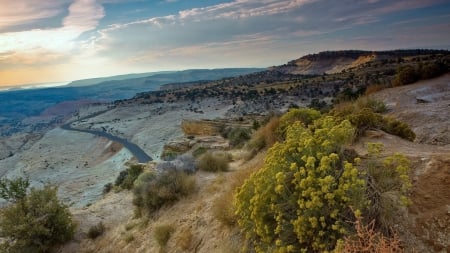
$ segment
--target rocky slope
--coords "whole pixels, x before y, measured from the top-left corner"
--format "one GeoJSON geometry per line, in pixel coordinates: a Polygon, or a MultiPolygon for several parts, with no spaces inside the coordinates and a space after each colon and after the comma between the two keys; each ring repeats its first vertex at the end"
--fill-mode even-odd
{"type": "MultiPolygon", "coordinates": [[[[64,202],[75,208],[79,208],[92,204],[101,198],[104,184],[114,182],[119,173],[126,168],[125,162],[134,161],[130,152],[119,145],[104,138],[85,133],[63,130],[58,127],[44,134],[40,139],[35,140],[20,152],[10,155],[8,147],[16,144],[15,139],[7,139],[3,141],[5,157],[0,163],[0,175],[10,177],[24,176],[30,178],[32,186],[39,187],[46,183],[51,183],[59,186],[59,195],[64,202]]],[[[146,105],[139,104],[113,107],[108,108],[104,105],[92,105],[81,110],[70,121],[76,121],[72,126],[83,129],[93,129],[107,132],[126,139],[138,145],[154,159],[158,161],[166,143],[183,135],[181,125],[183,119],[212,119],[225,116],[231,105],[213,100],[206,100],[201,104],[197,105],[201,113],[190,110],[187,103],[174,103],[169,106],[164,106],[156,104],[146,105]],[[78,121],[76,120],[106,109],[107,111],[89,119],[78,121]]],[[[32,138],[26,135],[27,139],[32,138]]]]}
{"type": "MultiPolygon", "coordinates": [[[[235,231],[229,231],[214,219],[211,207],[213,201],[223,193],[230,182],[239,171],[259,167],[264,159],[262,154],[248,163],[237,153],[230,173],[221,174],[197,173],[196,177],[199,183],[197,193],[172,207],[167,207],[148,219],[133,219],[131,192],[110,193],[102,196],[104,184],[113,182],[129,161],[136,162],[126,149],[107,139],[88,134],[56,128],[37,136],[26,134],[14,136],[0,140],[0,176],[29,176],[35,188],[47,183],[59,185],[59,196],[70,208],[79,224],[75,241],[64,248],[61,252],[155,252],[158,248],[152,235],[155,224],[173,222],[178,229],[173,238],[179,238],[189,227],[194,235],[193,243],[185,252],[227,252],[225,241],[238,241],[235,231]],[[103,221],[107,227],[106,234],[94,242],[86,238],[87,229],[99,221],[103,221]]],[[[397,55],[391,55],[386,64],[382,65],[384,58],[371,52],[356,52],[355,55],[328,61],[327,54],[305,57],[293,63],[296,67],[283,70],[286,66],[233,79],[224,79],[211,83],[202,82],[178,89],[142,93],[131,99],[119,101],[113,104],[91,104],[82,108],[69,119],[74,127],[107,132],[135,143],[158,162],[163,149],[178,148],[176,140],[193,141],[183,137],[182,122],[194,122],[192,134],[198,134],[197,123],[206,121],[191,121],[236,117],[246,117],[250,114],[267,114],[272,110],[284,111],[290,106],[308,106],[315,100],[328,103],[338,94],[346,92],[358,94],[359,88],[383,80],[391,80],[394,74],[380,74],[381,69],[393,69],[397,55]],[[339,73],[321,76],[303,77],[297,73],[299,65],[305,70],[332,71],[347,70],[339,73]],[[321,65],[303,64],[302,61],[318,62],[315,57],[320,58],[321,65]],[[80,119],[101,112],[85,120],[80,119]]],[[[421,252],[444,252],[449,249],[448,235],[450,198],[449,189],[449,134],[450,74],[440,78],[411,85],[384,90],[372,95],[377,99],[384,101],[388,106],[389,114],[408,123],[417,135],[416,142],[410,143],[384,133],[375,133],[354,146],[361,155],[365,153],[364,141],[379,141],[385,144],[387,153],[399,151],[407,155],[414,163],[414,186],[412,198],[414,203],[404,215],[411,221],[410,228],[403,235],[406,241],[421,252]]],[[[222,138],[208,138],[210,144],[222,148],[229,147],[222,138]]],[[[169,241],[168,252],[181,252],[175,239],[169,241]]],[[[217,134],[218,127],[205,126],[204,134],[217,134]]],[[[407,58],[405,64],[414,63],[413,58],[407,58]]],[[[55,115],[51,109],[48,114],[55,115]]]]}
{"type": "MultiPolygon", "coordinates": [[[[400,117],[414,129],[419,138],[413,143],[380,131],[370,131],[353,146],[362,157],[367,153],[365,142],[382,142],[385,148],[383,154],[387,156],[395,152],[401,152],[411,160],[413,185],[411,197],[412,203],[396,221],[401,237],[409,252],[448,252],[450,245],[449,234],[450,218],[450,147],[447,139],[449,132],[445,129],[450,123],[447,106],[450,102],[450,74],[440,78],[406,86],[388,89],[372,95],[388,104],[388,114],[400,117]],[[424,121],[417,119],[422,117],[430,125],[442,130],[430,135],[424,121]],[[417,95],[436,98],[425,104],[417,101],[417,95]],[[434,142],[437,137],[442,143],[434,142]]],[[[153,236],[154,228],[161,224],[171,224],[176,228],[166,248],[166,252],[229,252],[241,241],[238,233],[219,222],[214,213],[214,202],[223,195],[227,188],[245,171],[252,171],[261,167],[264,159],[264,152],[249,161],[245,160],[238,149],[232,152],[235,160],[232,164],[230,172],[219,174],[203,172],[196,172],[197,192],[171,206],[165,207],[150,217],[133,218],[131,192],[109,193],[91,206],[80,209],[74,209],[75,217],[81,221],[76,241],[64,247],[62,252],[156,252],[160,249],[153,236]],[[89,227],[101,220],[106,224],[106,233],[96,240],[86,239],[86,233],[89,227]],[[186,247],[182,246],[187,234],[190,234],[189,243],[186,247]],[[113,215],[112,210],[122,210],[113,215]]],[[[155,166],[151,163],[147,166],[155,166]]]]}
{"type": "Polygon", "coordinates": [[[307,55],[295,60],[291,61],[284,65],[271,68],[272,70],[276,70],[286,74],[318,75],[324,74],[332,74],[355,68],[378,61],[383,61],[385,64],[393,60],[396,61],[403,57],[417,57],[421,55],[426,55],[432,53],[448,53],[443,50],[405,50],[383,51],[370,51],[348,50],[343,51],[328,51],[307,55]]]}
{"type": "Polygon", "coordinates": [[[413,203],[405,214],[407,221],[404,237],[408,245],[420,252],[450,252],[450,137],[450,74],[431,80],[419,82],[415,84],[384,90],[373,95],[373,97],[386,103],[389,109],[388,114],[408,123],[417,136],[413,144],[395,137],[383,134],[379,137],[370,139],[363,139],[363,141],[378,141],[384,143],[386,155],[396,152],[404,153],[412,162],[413,168],[413,186],[411,198],[413,203]]]}

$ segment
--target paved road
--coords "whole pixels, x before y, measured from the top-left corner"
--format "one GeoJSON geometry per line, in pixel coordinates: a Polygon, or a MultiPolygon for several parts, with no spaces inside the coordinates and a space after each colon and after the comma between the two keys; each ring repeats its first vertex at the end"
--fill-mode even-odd
{"type": "MultiPolygon", "coordinates": [[[[112,141],[117,142],[121,144],[132,153],[134,157],[138,160],[139,163],[145,163],[153,159],[148,155],[137,145],[123,138],[118,137],[106,132],[101,131],[97,130],[75,128],[70,125],[77,121],[71,121],[61,126],[60,128],[65,130],[72,131],[82,132],[87,133],[106,138],[112,141]]],[[[106,111],[103,111],[81,118],[77,120],[78,121],[83,120],[97,116],[105,112],[106,111]]]]}

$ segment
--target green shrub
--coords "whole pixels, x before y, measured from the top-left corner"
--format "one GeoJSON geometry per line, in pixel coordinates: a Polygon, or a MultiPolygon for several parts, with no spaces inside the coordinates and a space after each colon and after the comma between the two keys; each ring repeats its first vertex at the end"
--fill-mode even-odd
{"type": "Polygon", "coordinates": [[[72,220],[72,216],[66,206],[59,201],[56,194],[57,190],[55,187],[46,186],[42,189],[32,189],[28,195],[19,200],[15,203],[4,208],[0,214],[0,236],[6,239],[1,246],[4,252],[49,252],[53,246],[64,243],[72,239],[75,229],[75,225],[72,220]]]}
{"type": "Polygon", "coordinates": [[[123,182],[127,176],[128,174],[128,172],[126,168],[125,170],[121,171],[115,181],[115,186],[120,186],[123,182]]]}
{"type": "Polygon", "coordinates": [[[195,157],[196,158],[205,153],[208,151],[208,148],[203,147],[199,147],[192,152],[193,157],[195,157]]]}
{"type": "Polygon", "coordinates": [[[123,171],[122,170],[116,180],[115,185],[119,186],[123,189],[132,189],[134,182],[137,178],[143,171],[143,165],[138,164],[134,164],[129,166],[129,168],[123,171]]]}
{"type": "Polygon", "coordinates": [[[227,171],[229,167],[229,161],[230,159],[228,155],[224,152],[208,152],[199,157],[199,158],[197,162],[197,166],[200,170],[212,172],[227,171]]]}
{"type": "Polygon", "coordinates": [[[160,160],[168,161],[172,161],[178,157],[178,156],[182,154],[181,152],[170,150],[163,150],[163,151],[160,157],[162,159],[160,160]]]}
{"type": "Polygon", "coordinates": [[[446,66],[441,62],[432,62],[427,64],[419,66],[419,70],[420,78],[423,79],[430,79],[438,76],[447,72],[448,70],[446,66]]]}
{"type": "Polygon", "coordinates": [[[253,120],[252,127],[253,130],[256,130],[260,128],[261,126],[260,122],[256,120],[253,120]]]}
{"type": "Polygon", "coordinates": [[[278,141],[281,141],[281,139],[276,133],[276,129],[278,128],[279,124],[280,121],[278,117],[272,117],[264,126],[260,127],[257,131],[253,133],[250,140],[247,145],[247,148],[251,151],[255,151],[257,152],[265,148],[269,148],[270,147],[278,141]]]}
{"type": "Polygon", "coordinates": [[[342,121],[330,116],[317,120],[308,128],[298,121],[287,127],[286,142],[275,144],[268,152],[263,168],[251,176],[238,191],[236,197],[236,213],[238,217],[238,224],[257,252],[321,252],[333,249],[338,239],[342,238],[349,230],[347,221],[352,219],[350,205],[358,212],[365,206],[364,195],[364,183],[358,170],[353,164],[342,160],[343,146],[351,140],[354,130],[349,121],[342,121]]]}
{"type": "Polygon", "coordinates": [[[368,108],[372,110],[373,112],[378,113],[383,113],[387,111],[387,108],[385,104],[381,101],[365,97],[361,97],[355,101],[355,106],[359,109],[368,108]]]}
{"type": "Polygon", "coordinates": [[[317,119],[320,118],[321,115],[319,111],[312,109],[308,109],[306,108],[298,109],[295,108],[290,110],[286,113],[281,116],[278,128],[276,132],[282,140],[283,139],[285,138],[287,127],[293,124],[294,122],[299,121],[306,126],[307,126],[317,119]]]}
{"type": "Polygon", "coordinates": [[[397,72],[392,83],[394,87],[413,83],[419,80],[419,76],[414,68],[415,67],[413,67],[409,65],[405,65],[407,66],[402,66],[397,69],[397,72]]]}
{"type": "Polygon", "coordinates": [[[102,222],[100,222],[95,225],[89,228],[87,235],[88,238],[93,239],[94,239],[100,236],[104,233],[105,227],[102,222]]]}
{"type": "Polygon", "coordinates": [[[233,128],[228,132],[227,137],[231,146],[234,147],[242,147],[244,143],[248,141],[251,137],[251,133],[249,129],[243,128],[238,128],[233,128]]]}
{"type": "Polygon", "coordinates": [[[108,183],[104,185],[103,189],[102,193],[103,191],[103,194],[105,194],[109,193],[112,189],[113,188],[113,184],[112,183],[108,183]]]}
{"type": "Polygon", "coordinates": [[[154,237],[159,245],[159,246],[164,247],[166,246],[168,241],[175,230],[173,226],[168,224],[162,224],[164,225],[159,225],[154,228],[154,237]]]}
{"type": "Polygon", "coordinates": [[[380,157],[383,147],[382,143],[367,143],[368,158],[364,165],[366,173],[367,191],[367,197],[370,201],[370,205],[366,211],[366,215],[367,221],[374,220],[377,228],[389,236],[391,230],[398,218],[397,212],[399,203],[404,206],[408,205],[410,201],[408,197],[409,191],[412,186],[409,176],[410,168],[409,160],[401,154],[396,153],[383,159],[380,157]]]}
{"type": "Polygon", "coordinates": [[[404,139],[411,141],[415,140],[415,133],[410,129],[408,125],[393,118],[381,115],[380,113],[387,111],[386,107],[383,102],[365,98],[360,98],[354,103],[345,103],[336,106],[334,110],[330,114],[339,118],[349,120],[356,129],[356,137],[362,136],[367,129],[379,129],[391,134],[396,135],[404,139]]]}
{"type": "Polygon", "coordinates": [[[184,172],[175,170],[170,170],[166,171],[163,171],[159,173],[153,172],[149,172],[141,174],[136,181],[136,184],[133,190],[134,194],[134,198],[133,203],[137,206],[138,210],[144,210],[148,212],[152,212],[167,204],[172,203],[194,192],[196,187],[195,182],[195,177],[188,175],[184,172]]]}
{"type": "Polygon", "coordinates": [[[360,137],[364,134],[366,130],[373,129],[380,129],[382,126],[382,121],[383,117],[379,114],[374,112],[369,108],[363,108],[362,110],[356,111],[346,117],[351,121],[352,125],[356,127],[356,137],[360,137]]]}
{"type": "Polygon", "coordinates": [[[380,128],[384,131],[410,141],[414,141],[414,140],[416,136],[415,134],[409,127],[406,123],[402,122],[390,117],[384,117],[383,124],[384,125],[380,128]]]}
{"type": "Polygon", "coordinates": [[[26,196],[27,192],[27,188],[28,188],[30,184],[28,178],[22,178],[21,177],[14,179],[10,179],[4,178],[0,179],[0,198],[2,198],[6,200],[11,202],[15,202],[22,199],[26,196]]]}

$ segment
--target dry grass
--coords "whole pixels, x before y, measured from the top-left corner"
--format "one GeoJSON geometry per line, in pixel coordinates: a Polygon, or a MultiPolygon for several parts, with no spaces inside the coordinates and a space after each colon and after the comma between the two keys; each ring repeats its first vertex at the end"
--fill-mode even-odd
{"type": "Polygon", "coordinates": [[[131,242],[135,239],[134,235],[130,233],[129,233],[125,235],[124,240],[127,244],[131,242]]]}
{"type": "Polygon", "coordinates": [[[175,239],[176,241],[176,245],[180,247],[181,249],[185,251],[189,250],[192,246],[192,242],[194,241],[194,236],[190,227],[189,227],[182,229],[175,239]]]}
{"type": "Polygon", "coordinates": [[[100,222],[95,225],[89,228],[87,235],[87,237],[91,239],[95,239],[100,236],[104,233],[105,227],[103,223],[101,222],[100,222]]]}
{"type": "Polygon", "coordinates": [[[252,136],[249,142],[248,143],[247,147],[250,151],[254,151],[251,153],[254,155],[259,151],[265,148],[269,148],[278,141],[280,140],[280,137],[277,135],[276,131],[279,125],[280,121],[279,117],[272,117],[267,124],[257,130],[252,136]]]}
{"type": "Polygon", "coordinates": [[[222,189],[223,189],[225,182],[226,184],[227,179],[224,174],[225,173],[218,173],[216,177],[212,182],[212,183],[207,186],[208,191],[211,192],[217,192],[222,189]]]}
{"type": "Polygon", "coordinates": [[[130,223],[127,223],[125,226],[125,230],[127,231],[131,230],[135,227],[137,227],[135,226],[139,224],[137,223],[132,223],[134,222],[130,223]]]}
{"type": "Polygon", "coordinates": [[[242,186],[246,179],[248,179],[254,172],[258,170],[263,166],[264,162],[264,158],[266,154],[266,152],[258,152],[254,158],[246,163],[245,166],[234,172],[231,176],[228,183],[229,185],[229,189],[234,191],[236,188],[242,186]]]}
{"type": "Polygon", "coordinates": [[[215,200],[213,203],[212,210],[214,217],[220,221],[223,224],[227,226],[232,227],[236,224],[237,220],[234,211],[235,213],[235,208],[233,203],[234,199],[234,190],[231,190],[226,192],[215,200]]]}
{"type": "Polygon", "coordinates": [[[377,85],[369,85],[366,89],[364,95],[369,95],[382,90],[386,88],[384,85],[379,84],[377,85]]]}
{"type": "Polygon", "coordinates": [[[231,233],[228,237],[223,240],[213,252],[216,253],[230,253],[249,252],[253,252],[249,250],[248,249],[244,250],[245,240],[242,235],[237,228],[231,232],[231,233]]]}
{"type": "Polygon", "coordinates": [[[224,152],[208,152],[200,156],[197,162],[197,166],[200,170],[212,172],[227,171],[229,168],[229,164],[230,158],[228,154],[224,152]]]}
{"type": "Polygon", "coordinates": [[[141,214],[144,210],[151,213],[166,205],[173,203],[188,195],[196,191],[196,184],[195,177],[187,174],[181,171],[170,170],[159,174],[146,177],[139,180],[134,189],[134,198],[133,202],[137,207],[137,215],[141,214]]]}
{"type": "Polygon", "coordinates": [[[375,231],[375,221],[373,221],[367,225],[362,224],[362,218],[360,217],[355,221],[355,225],[356,233],[353,237],[346,237],[343,242],[336,250],[337,253],[386,253],[401,252],[405,252],[401,245],[398,235],[394,233],[392,238],[385,237],[382,233],[375,231]]]}
{"type": "MultiPolygon", "coordinates": [[[[224,225],[230,228],[236,226],[237,222],[237,218],[235,214],[234,196],[237,188],[243,185],[246,179],[247,179],[257,170],[262,167],[264,154],[262,153],[256,157],[252,160],[247,163],[245,167],[235,171],[232,175],[228,177],[227,184],[228,185],[224,192],[218,197],[214,201],[212,206],[212,210],[214,217],[218,220],[224,225]]],[[[220,182],[224,181],[224,177],[222,176],[217,178],[213,185],[216,185],[220,182]]]]}
{"type": "Polygon", "coordinates": [[[187,120],[183,120],[181,124],[182,131],[183,131],[185,135],[192,135],[209,136],[216,135],[220,133],[220,129],[219,125],[215,124],[215,122],[204,120],[206,121],[187,120]]]}
{"type": "Polygon", "coordinates": [[[175,228],[170,224],[162,224],[154,227],[154,237],[157,242],[159,246],[164,247],[166,246],[168,241],[175,230],[175,228]]]}

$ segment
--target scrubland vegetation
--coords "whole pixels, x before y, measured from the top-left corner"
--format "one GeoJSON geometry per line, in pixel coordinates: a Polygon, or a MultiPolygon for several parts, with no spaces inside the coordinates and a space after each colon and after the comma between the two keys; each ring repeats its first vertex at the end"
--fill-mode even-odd
{"type": "MultiPolygon", "coordinates": [[[[355,101],[342,103],[326,114],[313,109],[293,108],[281,116],[272,115],[259,128],[229,128],[225,135],[234,147],[243,147],[249,154],[247,161],[263,150],[268,150],[261,169],[236,172],[236,180],[232,180],[225,191],[212,204],[212,213],[217,220],[230,229],[239,228],[244,239],[239,244],[240,251],[247,252],[339,252],[359,252],[363,246],[371,247],[372,252],[382,249],[397,250],[402,248],[394,228],[394,219],[400,210],[398,203],[406,207],[410,202],[408,196],[411,185],[409,177],[409,161],[399,153],[381,159],[382,145],[378,143],[367,143],[368,156],[362,159],[347,146],[365,134],[366,130],[379,129],[412,141],[415,134],[406,124],[382,115],[388,110],[383,103],[364,97],[355,101]]],[[[133,182],[134,202],[140,215],[154,212],[163,206],[171,204],[194,192],[195,188],[194,176],[175,168],[169,169],[170,162],[159,166],[157,172],[144,172],[133,182]]],[[[207,172],[227,172],[230,160],[228,153],[199,148],[193,151],[196,158],[195,169],[207,172]]],[[[164,225],[155,229],[155,237],[163,249],[173,232],[173,227],[164,225]]]]}
{"type": "MultiPolygon", "coordinates": [[[[249,178],[237,191],[235,197],[237,221],[247,240],[247,250],[259,252],[316,252],[331,251],[345,238],[350,238],[356,232],[352,222],[360,221],[360,226],[368,226],[370,222],[374,222],[373,233],[383,232],[387,236],[393,223],[392,217],[395,213],[393,200],[383,194],[389,191],[396,191],[403,204],[408,205],[408,191],[410,187],[408,160],[399,153],[387,158],[382,162],[376,159],[382,147],[378,144],[368,144],[370,155],[369,161],[362,162],[359,158],[352,160],[345,156],[346,145],[362,134],[367,125],[363,124],[357,125],[343,116],[326,115],[321,115],[316,111],[304,109],[294,109],[281,117],[275,131],[283,141],[277,143],[269,150],[263,167],[249,178]]],[[[376,114],[377,108],[383,106],[373,101],[366,101],[363,105],[356,103],[350,105],[359,109],[366,109],[372,105],[376,106],[370,110],[370,114],[376,114]]],[[[357,123],[368,123],[361,117],[357,123]]]]}
{"type": "Polygon", "coordinates": [[[166,171],[162,171],[158,173],[154,172],[148,172],[144,173],[137,178],[133,191],[134,195],[133,203],[137,208],[138,213],[150,213],[157,210],[163,206],[174,202],[185,196],[186,196],[194,192],[196,187],[195,179],[193,176],[189,175],[182,171],[174,170],[168,170],[166,171]]]}
{"type": "MultiPolygon", "coordinates": [[[[175,154],[172,161],[160,163],[151,168],[141,165],[131,165],[120,173],[115,182],[105,185],[104,192],[127,190],[132,192],[136,218],[146,219],[145,226],[161,208],[168,208],[187,196],[196,194],[199,187],[196,173],[215,177],[217,181],[214,187],[222,190],[211,204],[212,215],[228,230],[238,231],[239,242],[226,250],[230,252],[403,252],[403,246],[395,230],[395,223],[401,208],[410,204],[409,194],[412,186],[410,176],[410,163],[404,155],[397,153],[382,157],[383,144],[377,143],[366,143],[367,156],[361,157],[349,146],[360,139],[369,130],[380,130],[413,142],[416,135],[407,124],[385,115],[388,109],[384,103],[359,95],[372,93],[388,87],[403,85],[442,74],[448,70],[448,63],[403,65],[390,74],[388,80],[370,76],[368,71],[366,86],[328,91],[330,96],[336,96],[333,107],[321,101],[311,101],[311,108],[293,108],[281,115],[274,114],[261,121],[254,120],[252,126],[224,128],[221,133],[228,141],[232,150],[238,149],[246,152],[241,162],[245,164],[253,159],[261,159],[261,166],[244,169],[237,169],[230,165],[232,151],[213,150],[200,146],[182,155],[175,154]],[[232,174],[226,183],[223,174],[232,174]],[[264,159],[257,156],[265,153],[264,159]]],[[[0,180],[0,196],[11,203],[0,212],[0,234],[4,239],[0,249],[6,252],[47,252],[54,246],[71,240],[74,234],[75,226],[67,207],[56,198],[56,188],[47,185],[42,190],[32,189],[27,191],[29,184],[27,179],[0,180]]],[[[323,91],[310,87],[303,89],[308,81],[315,82],[321,78],[332,83],[337,74],[310,77],[300,81],[291,76],[278,88],[251,89],[239,91],[220,91],[216,95],[232,97],[237,94],[250,99],[259,94],[294,94],[298,92],[309,92],[311,96],[323,91]]],[[[153,238],[163,252],[172,237],[176,235],[177,245],[184,250],[192,249],[192,238],[196,237],[192,229],[184,228],[180,231],[170,222],[152,226],[153,238]]],[[[94,239],[105,233],[105,225],[101,222],[92,225],[87,233],[87,238],[94,239]]],[[[206,97],[217,91],[212,89],[207,92],[194,87],[175,94],[190,98],[199,92],[206,97]]],[[[140,98],[164,96],[165,92],[159,91],[151,94],[139,94],[140,98]]],[[[357,78],[349,70],[339,74],[354,82],[357,78]]],[[[127,233],[124,239],[128,244],[135,240],[133,233],[127,233]]]]}
{"type": "Polygon", "coordinates": [[[76,225],[72,220],[72,216],[67,207],[59,201],[56,195],[57,188],[47,185],[41,189],[32,188],[27,194],[29,183],[27,179],[18,178],[12,180],[6,179],[2,179],[0,183],[0,191],[3,197],[12,203],[0,211],[0,236],[4,238],[0,246],[1,252],[48,252],[55,246],[70,241],[74,234],[76,225]]]}
{"type": "MultiPolygon", "coordinates": [[[[344,103],[325,114],[312,109],[293,108],[283,115],[270,117],[257,130],[238,128],[229,130],[228,137],[250,153],[252,157],[263,150],[268,150],[261,169],[237,171],[224,192],[212,204],[212,212],[215,218],[230,229],[239,228],[243,237],[238,248],[244,252],[323,252],[327,251],[346,252],[358,252],[363,247],[372,247],[375,253],[380,249],[402,249],[398,237],[392,229],[398,209],[395,203],[409,204],[408,196],[411,185],[409,177],[409,161],[400,153],[381,159],[382,144],[367,143],[368,157],[361,159],[348,150],[348,145],[364,134],[367,129],[381,129],[412,141],[414,134],[406,125],[381,115],[387,110],[383,103],[365,98],[356,101],[344,103]],[[241,136],[243,141],[236,142],[241,136]]],[[[42,253],[54,245],[69,240],[73,236],[74,226],[66,207],[57,201],[54,188],[47,187],[41,192],[33,189],[29,195],[25,195],[27,184],[25,180],[2,182],[2,197],[14,200],[12,205],[2,211],[2,220],[0,227],[4,236],[10,239],[3,246],[9,252],[30,247],[42,253]],[[11,222],[20,222],[19,214],[27,218],[27,210],[43,208],[51,202],[56,216],[48,216],[48,222],[38,225],[59,233],[53,234],[44,233],[40,238],[45,244],[34,245],[34,241],[24,236],[24,231],[17,231],[11,222]]],[[[132,190],[137,217],[150,215],[164,206],[169,206],[197,190],[195,175],[187,174],[200,170],[207,172],[227,172],[232,158],[225,152],[196,149],[196,162],[187,155],[179,158],[182,163],[175,161],[161,163],[153,170],[146,169],[141,165],[133,165],[121,172],[114,184],[117,189],[132,190]]],[[[162,224],[154,227],[154,237],[163,251],[175,229],[171,224],[162,224]]],[[[87,235],[91,240],[103,235],[105,228],[101,222],[89,228],[87,235]]],[[[30,227],[26,230],[40,234],[41,228],[30,227]]],[[[177,233],[177,240],[186,241],[177,233]]],[[[24,220],[28,226],[34,224],[24,220]]],[[[130,232],[127,237],[135,237],[130,232]]],[[[184,242],[186,249],[190,243],[184,242]]]]}
{"type": "Polygon", "coordinates": [[[229,155],[227,153],[223,152],[207,152],[205,153],[199,157],[197,164],[198,169],[205,171],[216,172],[223,171],[227,171],[229,167],[229,162],[231,159],[229,155]]]}

